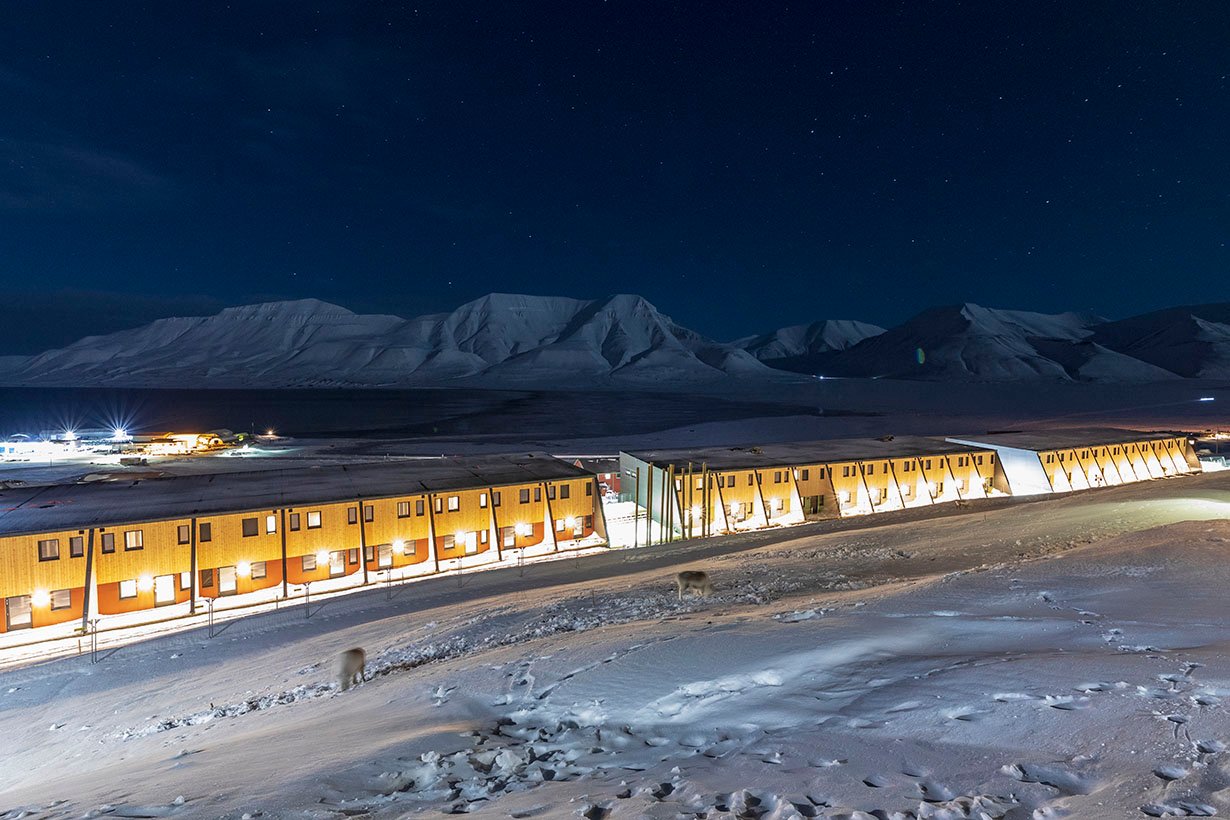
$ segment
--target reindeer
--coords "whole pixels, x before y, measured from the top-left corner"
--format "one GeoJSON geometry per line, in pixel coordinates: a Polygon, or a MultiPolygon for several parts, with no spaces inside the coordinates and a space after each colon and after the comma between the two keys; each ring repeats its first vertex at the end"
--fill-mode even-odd
{"type": "Polygon", "coordinates": [[[345,692],[353,683],[365,681],[365,667],[366,655],[363,648],[352,648],[342,653],[339,666],[341,690],[345,692]]]}
{"type": "Polygon", "coordinates": [[[678,573],[676,577],[679,598],[681,602],[684,591],[691,590],[701,596],[706,596],[712,593],[712,585],[708,574],[703,571],[696,571],[686,570],[678,573]]]}

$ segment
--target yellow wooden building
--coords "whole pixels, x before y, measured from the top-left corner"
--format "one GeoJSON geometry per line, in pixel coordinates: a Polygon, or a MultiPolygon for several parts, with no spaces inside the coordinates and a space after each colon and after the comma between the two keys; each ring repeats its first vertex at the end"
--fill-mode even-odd
{"type": "Polygon", "coordinates": [[[700,448],[621,453],[621,481],[624,494],[636,500],[671,537],[692,537],[821,519],[882,512],[974,498],[1007,491],[994,451],[929,437],[888,437],[873,439],[846,439],[751,446],[700,448]]]}
{"type": "Polygon", "coordinates": [[[376,580],[383,573],[418,564],[427,572],[606,542],[606,531],[595,475],[541,453],[534,454],[426,459],[0,490],[0,632],[167,606],[167,616],[193,611],[199,601],[281,586],[283,596],[294,586],[351,576],[355,582],[376,580]]]}
{"type": "Polygon", "coordinates": [[[1000,456],[1008,491],[1015,495],[1029,495],[1064,492],[1115,485],[1200,471],[1200,465],[1190,441],[1183,435],[1164,432],[1143,432],[1123,429],[1087,427],[1036,431],[1017,431],[953,437],[948,441],[992,449],[1000,456]]]}

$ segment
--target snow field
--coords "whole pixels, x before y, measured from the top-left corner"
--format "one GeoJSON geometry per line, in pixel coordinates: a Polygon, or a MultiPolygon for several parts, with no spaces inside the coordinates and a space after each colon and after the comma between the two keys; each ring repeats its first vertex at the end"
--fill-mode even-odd
{"type": "Polygon", "coordinates": [[[76,658],[0,673],[0,732],[21,766],[0,766],[0,808],[41,816],[328,817],[458,811],[490,816],[944,818],[1117,818],[1227,810],[1230,668],[1221,598],[1230,533],[1223,522],[1173,524],[1191,518],[1221,519],[1230,490],[1222,473],[929,519],[915,519],[820,534],[766,533],[542,565],[520,576],[506,570],[416,584],[391,602],[374,593],[327,606],[309,622],[272,613],[234,622],[213,642],[191,632],[121,648],[95,668],[76,658]],[[337,694],[333,663],[339,650],[365,645],[371,681],[337,694]],[[681,568],[705,568],[718,586],[714,597],[676,599],[671,576],[681,568]]]}

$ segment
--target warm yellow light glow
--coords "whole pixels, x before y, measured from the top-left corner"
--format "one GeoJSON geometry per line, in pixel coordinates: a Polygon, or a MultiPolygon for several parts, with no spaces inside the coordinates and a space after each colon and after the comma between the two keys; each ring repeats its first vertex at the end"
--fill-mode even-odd
{"type": "Polygon", "coordinates": [[[329,553],[325,550],[319,550],[316,554],[316,559],[318,564],[323,564],[327,563],[329,559],[329,553]]]}
{"type": "Polygon", "coordinates": [[[392,543],[392,547],[394,551],[398,554],[404,555],[406,551],[406,545],[404,541],[400,539],[395,539],[392,543]]]}
{"type": "Polygon", "coordinates": [[[31,601],[33,606],[39,608],[44,608],[49,607],[51,601],[51,597],[49,592],[45,590],[35,590],[31,596],[31,601]]]}
{"type": "Polygon", "coordinates": [[[699,518],[701,515],[701,509],[700,505],[693,505],[690,510],[692,518],[699,518]]]}
{"type": "Polygon", "coordinates": [[[247,561],[239,561],[236,567],[237,574],[241,577],[248,577],[251,573],[251,563],[247,561]]]}
{"type": "Polygon", "coordinates": [[[138,590],[142,592],[149,592],[153,587],[153,580],[152,576],[147,574],[139,576],[137,583],[138,590]]]}
{"type": "MultiPolygon", "coordinates": [[[[565,518],[565,529],[573,529],[576,527],[577,521],[575,517],[570,516],[565,518]]],[[[699,512],[699,508],[697,508],[697,513],[699,512]]]]}
{"type": "Polygon", "coordinates": [[[531,525],[524,523],[517,523],[515,526],[515,530],[516,534],[523,537],[531,534],[532,530],[531,525]]]}

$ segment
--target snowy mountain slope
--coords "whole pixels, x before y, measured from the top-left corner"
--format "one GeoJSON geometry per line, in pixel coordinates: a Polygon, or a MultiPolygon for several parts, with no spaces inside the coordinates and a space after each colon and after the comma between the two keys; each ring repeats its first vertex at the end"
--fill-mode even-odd
{"type": "Polygon", "coordinates": [[[772,332],[736,340],[732,344],[746,350],[761,361],[792,359],[838,350],[844,350],[865,339],[885,332],[884,328],[872,324],[851,320],[824,320],[810,324],[784,327],[772,332]]]}
{"type": "Polygon", "coordinates": [[[159,320],[147,326],[104,336],[87,338],[65,348],[37,355],[0,372],[7,383],[58,385],[258,387],[391,386],[437,383],[465,379],[494,384],[543,384],[576,379],[673,380],[692,382],[735,374],[770,378],[781,377],[742,349],[712,341],[677,325],[640,296],[621,295],[595,300],[493,294],[465,304],[453,312],[410,319],[381,315],[361,315],[315,299],[228,308],[215,316],[159,320]]]}
{"type": "Polygon", "coordinates": [[[1108,348],[1152,364],[1185,377],[1230,378],[1230,303],[1174,307],[1104,324],[1098,327],[1091,338],[1108,348]]]}
{"type": "MultiPolygon", "coordinates": [[[[968,303],[929,309],[901,325],[846,349],[817,358],[818,372],[828,375],[991,381],[1073,378],[1064,365],[1041,352],[1032,340],[1041,339],[1070,343],[1084,339],[1101,320],[1085,314],[1069,313],[1050,315],[1021,311],[995,310],[968,303]]],[[[1123,361],[1120,376],[1137,381],[1140,368],[1123,361]]],[[[1109,361],[1100,370],[1104,377],[1113,376],[1116,369],[1109,361]]]]}

